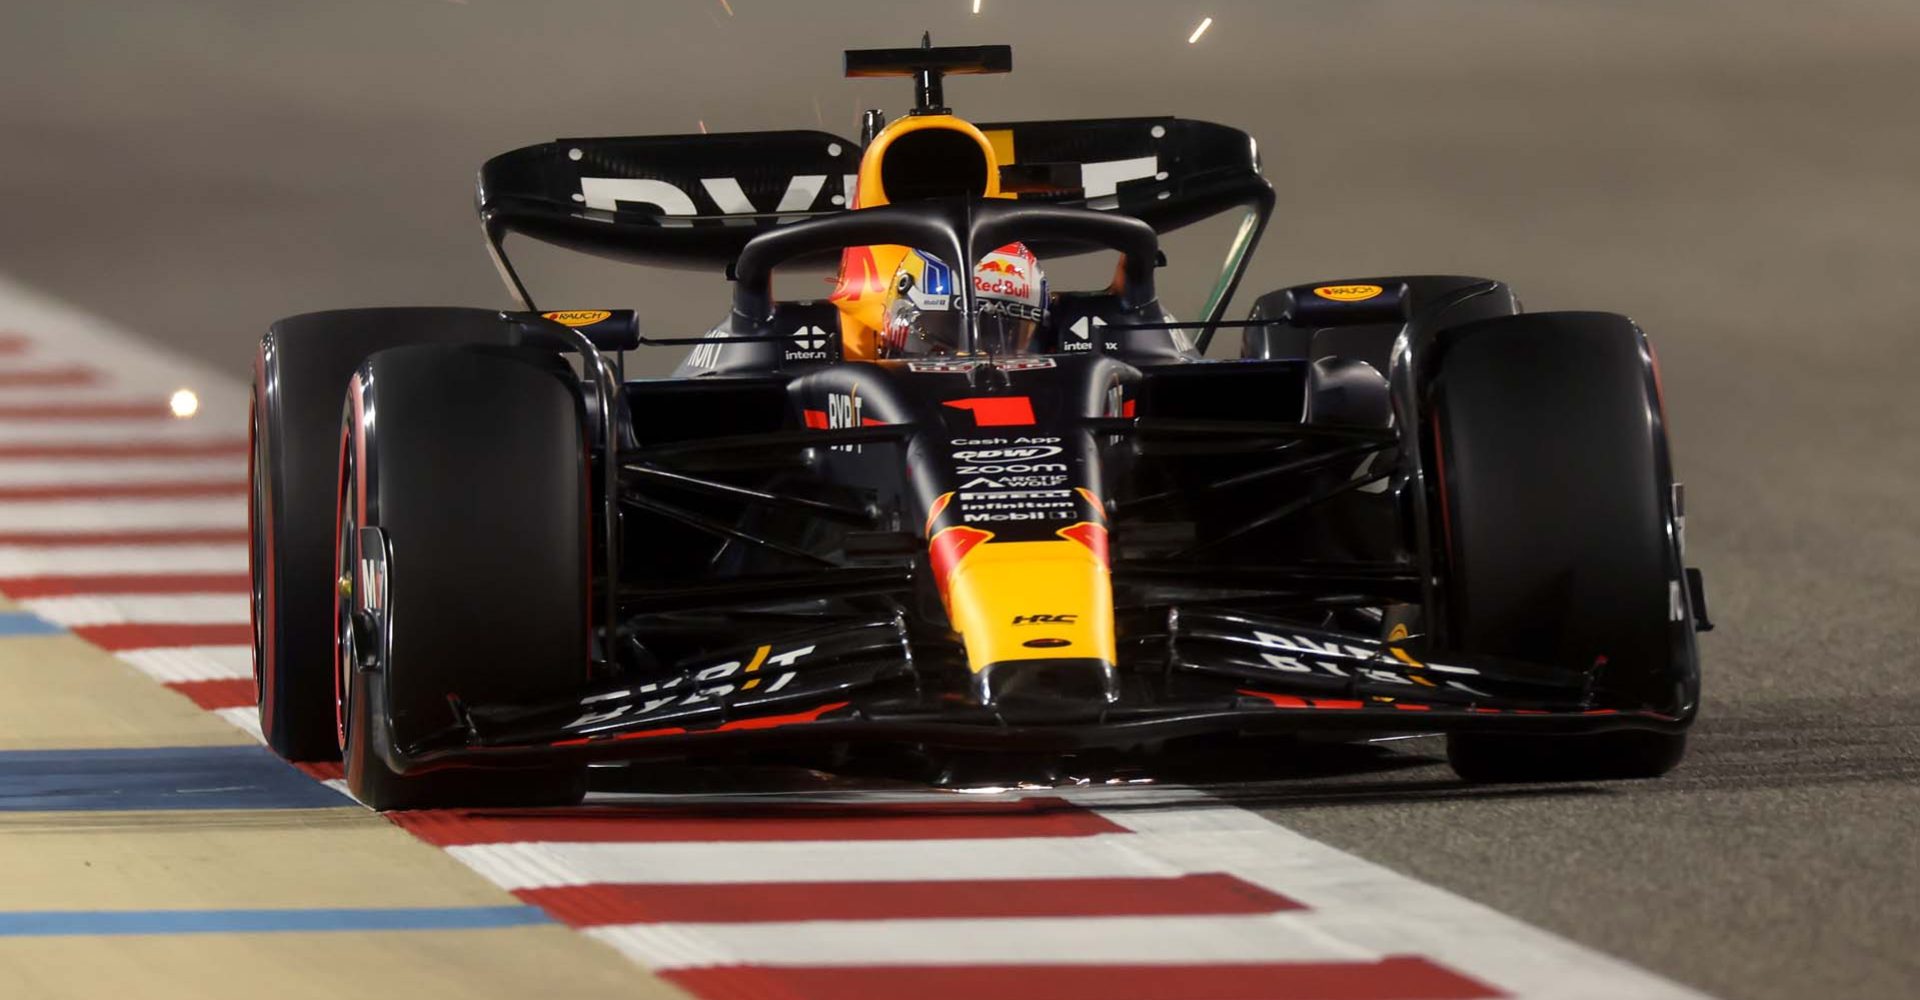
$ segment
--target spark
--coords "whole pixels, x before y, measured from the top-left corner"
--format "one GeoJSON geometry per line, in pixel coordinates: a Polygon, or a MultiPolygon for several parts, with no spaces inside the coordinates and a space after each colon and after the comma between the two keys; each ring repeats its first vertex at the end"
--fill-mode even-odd
{"type": "Polygon", "coordinates": [[[192,389],[182,388],[173,393],[169,401],[170,410],[173,416],[180,419],[192,418],[198,411],[200,403],[197,395],[192,389]]]}
{"type": "Polygon", "coordinates": [[[734,12],[727,0],[719,0],[720,5],[725,11],[728,17],[734,17],[734,12]]]}
{"type": "Polygon", "coordinates": [[[708,134],[708,129],[703,120],[698,120],[697,123],[699,130],[702,134],[708,134]]]}
{"type": "Polygon", "coordinates": [[[1188,40],[1188,44],[1195,44],[1208,29],[1214,21],[1210,16],[1209,16],[1204,18],[1197,28],[1193,31],[1188,40]]]}

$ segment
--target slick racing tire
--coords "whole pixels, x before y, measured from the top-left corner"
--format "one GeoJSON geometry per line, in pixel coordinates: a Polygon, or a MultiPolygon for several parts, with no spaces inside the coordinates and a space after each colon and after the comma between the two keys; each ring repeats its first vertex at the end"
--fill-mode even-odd
{"type": "Polygon", "coordinates": [[[333,527],[341,400],[351,373],[368,354],[381,349],[419,342],[506,342],[496,314],[480,310],[403,308],[344,310],[300,315],[276,322],[262,339],[255,360],[250,427],[249,547],[253,664],[262,731],[270,747],[292,761],[339,760],[340,752],[333,702],[332,603],[334,546],[333,527]]]}
{"type": "Polygon", "coordinates": [[[585,765],[520,768],[448,768],[400,775],[384,751],[460,732],[455,705],[528,705],[560,698],[585,686],[590,671],[588,465],[580,397],[569,370],[550,354],[511,348],[417,346],[380,351],[361,365],[350,384],[339,439],[337,574],[335,610],[337,701],[348,785],[358,799],[377,810],[503,805],[553,805],[577,802],[585,792],[585,765]]]}
{"type": "MultiPolygon", "coordinates": [[[[1691,617],[1672,512],[1672,481],[1657,381],[1645,336],[1625,317],[1596,313],[1546,313],[1491,319],[1440,332],[1434,343],[1426,399],[1426,468],[1433,492],[1434,537],[1443,579],[1441,640],[1446,648],[1581,671],[1596,669],[1596,697],[1604,706],[1641,706],[1687,721],[1697,705],[1698,678],[1691,617]]],[[[1461,778],[1478,781],[1657,777],[1676,765],[1684,752],[1684,731],[1622,730],[1574,737],[1462,732],[1448,737],[1448,759],[1461,778]]]]}

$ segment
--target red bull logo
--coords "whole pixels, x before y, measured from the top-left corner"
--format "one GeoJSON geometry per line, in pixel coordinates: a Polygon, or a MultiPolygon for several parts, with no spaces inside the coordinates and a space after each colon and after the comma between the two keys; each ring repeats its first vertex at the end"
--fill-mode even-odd
{"type": "Polygon", "coordinates": [[[1027,277],[1026,271],[1017,264],[1009,261],[988,259],[979,264],[977,272],[1000,274],[1022,279],[1027,277]]]}
{"type": "Polygon", "coordinates": [[[1010,299],[1023,301],[1032,298],[1032,285],[1022,278],[1017,279],[1012,277],[992,278],[976,274],[974,284],[976,291],[982,294],[1000,296],[1010,299]]]}

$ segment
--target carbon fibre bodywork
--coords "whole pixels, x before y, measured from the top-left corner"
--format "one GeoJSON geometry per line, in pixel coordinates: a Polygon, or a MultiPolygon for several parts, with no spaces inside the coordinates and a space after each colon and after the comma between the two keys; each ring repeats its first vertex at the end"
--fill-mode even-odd
{"type": "MultiPolygon", "coordinates": [[[[493,657],[463,680],[460,665],[430,664],[412,685],[396,681],[392,639],[421,608],[393,604],[394,577],[422,571],[376,520],[340,533],[338,690],[353,693],[367,752],[398,779],[448,769],[725,754],[736,748],[858,743],[1069,753],[1207,734],[1323,732],[1353,739],[1421,732],[1577,734],[1684,731],[1698,707],[1696,630],[1707,626],[1698,573],[1687,568],[1652,348],[1627,318],[1598,312],[1527,315],[1504,283],[1460,276],[1374,276],[1268,292],[1241,323],[1222,318],[1273,204],[1249,138],[1219,125],[1158,118],[973,126],[941,106],[939,70],[1010,65],[1010,54],[991,48],[851,53],[850,69],[918,76],[919,107],[857,144],[812,132],[559,141],[499,156],[482,170],[480,210],[497,263],[525,311],[412,310],[406,322],[462,331],[452,352],[485,346],[567,389],[528,394],[584,473],[560,512],[584,541],[559,575],[586,584],[585,635],[525,662],[493,657]],[[728,315],[703,337],[644,337],[628,310],[537,311],[502,249],[510,231],[605,256],[725,268],[735,286],[728,315]],[[1110,286],[1052,294],[1028,354],[997,356],[976,339],[975,261],[1015,241],[1048,253],[1108,252],[1119,258],[1110,286]],[[958,346],[920,357],[877,349],[893,264],[912,251],[950,264],[958,346]],[[1235,209],[1246,212],[1202,317],[1181,324],[1159,305],[1159,233],[1235,209]],[[1624,485],[1597,507],[1544,488],[1567,451],[1548,429],[1509,429],[1504,399],[1532,399],[1536,417],[1589,382],[1597,386],[1573,454],[1594,493],[1624,485]],[[830,300],[779,301],[775,268],[841,259],[830,300]],[[647,347],[692,347],[673,378],[625,379],[624,352],[647,347]],[[1569,544],[1533,567],[1526,546],[1589,531],[1633,558],[1569,544]],[[1239,358],[1208,359],[1209,341],[1237,328],[1239,358]]],[[[508,483],[554,449],[494,454],[468,440],[467,459],[508,483]]],[[[417,361],[412,392],[488,418],[484,384],[447,397],[417,361]]],[[[344,438],[378,455],[372,405],[349,410],[344,438]]],[[[518,584],[496,566],[485,582],[438,580],[492,597],[518,584]]],[[[511,519],[466,518],[477,547],[511,519]]],[[[412,427],[413,455],[429,454],[437,428],[412,427]]]]}
{"type": "MultiPolygon", "coordinates": [[[[383,751],[395,772],[552,760],[696,756],[732,748],[870,741],[1058,752],[1137,745],[1198,733],[1323,731],[1353,737],[1454,730],[1578,733],[1624,728],[1682,730],[1694,711],[1688,677],[1652,685],[1673,697],[1645,699],[1635,663],[1529,664],[1449,650],[1426,626],[1436,581],[1422,543],[1419,474],[1388,378],[1366,364],[1294,357],[1217,362],[1135,357],[1099,349],[1000,361],[961,358],[784,365],[758,374],[632,381],[619,388],[615,456],[621,567],[612,669],[577,695],[538,704],[469,704],[456,693],[441,727],[388,734],[383,751]],[[1020,546],[1045,559],[1018,563],[1012,575],[973,581],[978,557],[1020,546]],[[1053,572],[1068,572],[1037,591],[1020,580],[1053,572]]],[[[1445,288],[1435,308],[1460,313],[1462,302],[1512,300],[1497,283],[1460,279],[1405,280],[1396,342],[1417,337],[1422,316],[1409,288],[1445,288]]],[[[1676,642],[1690,643],[1692,604],[1675,624],[1676,642]]]]}

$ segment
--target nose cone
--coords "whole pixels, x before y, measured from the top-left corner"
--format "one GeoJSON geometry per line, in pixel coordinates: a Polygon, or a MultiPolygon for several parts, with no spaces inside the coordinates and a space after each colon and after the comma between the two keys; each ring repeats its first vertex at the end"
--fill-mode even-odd
{"type": "Polygon", "coordinates": [[[992,705],[1013,719],[1031,718],[1035,720],[1063,721],[1096,716],[1119,697],[1118,679],[1112,662],[1095,658],[1008,659],[987,665],[975,674],[975,695],[982,704],[992,705]]]}
{"type": "Polygon", "coordinates": [[[1053,530],[1048,540],[1000,541],[990,532],[962,526],[945,531],[935,538],[936,571],[947,583],[943,591],[954,627],[961,634],[973,677],[972,692],[978,703],[1006,708],[1017,705],[1038,710],[1096,711],[1118,699],[1111,585],[1103,544],[1089,545],[1086,538],[1104,541],[1104,531],[1086,521],[1053,530]],[[947,537],[969,542],[961,552],[943,542],[947,537]]]}

